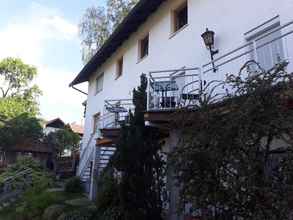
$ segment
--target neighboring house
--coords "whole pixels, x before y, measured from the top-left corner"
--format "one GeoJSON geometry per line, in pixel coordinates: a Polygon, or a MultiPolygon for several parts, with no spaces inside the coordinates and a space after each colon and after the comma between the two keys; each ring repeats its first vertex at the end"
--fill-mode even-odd
{"type": "MultiPolygon", "coordinates": [[[[257,1],[223,0],[218,2],[211,0],[202,1],[188,0],[141,0],[118,27],[104,45],[85,66],[71,84],[71,86],[88,81],[88,92],[83,143],[78,173],[89,188],[90,197],[94,198],[95,190],[94,177],[106,166],[109,158],[115,150],[115,140],[119,133],[119,123],[126,119],[128,110],[132,108],[131,100],[133,88],[138,87],[141,73],[147,74],[149,82],[148,95],[148,110],[144,117],[149,125],[162,126],[170,121],[170,113],[176,109],[186,106],[193,101],[199,86],[199,80],[210,82],[214,80],[224,80],[226,73],[233,73],[237,74],[244,63],[249,60],[254,59],[265,69],[270,69],[277,63],[285,60],[290,62],[287,67],[288,71],[293,71],[293,0],[261,0],[257,1]],[[212,37],[213,32],[206,32],[207,28],[215,32],[215,39],[208,38],[204,44],[203,37],[212,37]],[[214,59],[211,63],[211,51],[214,59]]],[[[172,178],[168,178],[170,195],[169,214],[167,219],[177,219],[176,206],[177,190],[174,186],[172,178]]],[[[178,140],[178,131],[170,128],[164,149],[168,151],[172,150],[178,140]]]]}
{"type": "MultiPolygon", "coordinates": [[[[0,168],[7,165],[7,164],[11,164],[16,162],[18,156],[31,156],[36,159],[39,160],[44,167],[48,167],[49,162],[52,160],[52,148],[49,146],[42,140],[36,140],[26,139],[12,146],[8,150],[4,152],[0,152],[0,168]]],[[[64,129],[66,125],[61,119],[57,118],[44,123],[43,131],[45,135],[47,135],[52,132],[62,129],[64,129]]],[[[69,157],[72,164],[72,159],[71,154],[74,158],[74,171],[76,168],[76,163],[79,159],[79,150],[76,151],[73,156],[71,151],[66,151],[64,155],[65,159],[69,157]]],[[[82,139],[83,133],[83,127],[77,123],[73,123],[69,125],[73,131],[78,134],[82,139]]]]}
{"type": "Polygon", "coordinates": [[[55,118],[55,119],[45,122],[43,132],[47,135],[52,132],[55,132],[61,129],[64,129],[66,125],[60,118],[55,118]]]}
{"type": "MultiPolygon", "coordinates": [[[[26,139],[18,143],[17,143],[6,151],[1,153],[1,161],[3,161],[3,165],[5,166],[8,164],[16,163],[17,157],[22,156],[31,156],[37,160],[39,160],[44,167],[47,167],[50,160],[52,160],[52,148],[46,144],[43,140],[36,140],[26,139]]],[[[55,119],[53,120],[45,123],[44,128],[44,134],[48,134],[53,131],[55,131],[58,129],[64,128],[65,124],[59,119],[55,119]]]]}
{"type": "Polygon", "coordinates": [[[52,150],[48,145],[44,143],[40,140],[36,141],[36,140],[27,139],[19,143],[18,143],[13,146],[8,149],[10,150],[5,151],[5,163],[10,164],[15,163],[17,159],[17,157],[22,156],[30,156],[41,162],[41,163],[45,168],[47,165],[47,163],[50,159],[52,155],[52,150]]]}
{"type": "MultiPolygon", "coordinates": [[[[75,175],[77,167],[78,167],[79,159],[79,149],[77,149],[73,151],[65,149],[61,158],[58,159],[57,164],[57,168],[56,172],[61,176],[59,177],[69,177],[75,175]]],[[[44,134],[48,135],[49,134],[65,128],[67,126],[66,125],[63,120],[59,119],[61,118],[56,118],[45,123],[44,126],[44,134]]],[[[69,124],[70,127],[73,132],[79,135],[82,140],[83,134],[83,127],[77,123],[73,122],[73,123],[69,124]]],[[[83,142],[80,142],[80,146],[81,144],[83,142]]]]}
{"type": "MultiPolygon", "coordinates": [[[[60,118],[56,118],[56,119],[51,120],[45,123],[44,126],[44,130],[43,128],[44,134],[46,134],[47,135],[52,132],[55,132],[61,129],[64,129],[66,125],[60,118]]],[[[70,126],[70,127],[73,132],[79,135],[82,140],[83,134],[83,126],[80,125],[75,122],[72,123],[68,125],[70,126]]],[[[69,156],[71,155],[71,151],[67,150],[64,151],[64,156],[69,156]]]]}

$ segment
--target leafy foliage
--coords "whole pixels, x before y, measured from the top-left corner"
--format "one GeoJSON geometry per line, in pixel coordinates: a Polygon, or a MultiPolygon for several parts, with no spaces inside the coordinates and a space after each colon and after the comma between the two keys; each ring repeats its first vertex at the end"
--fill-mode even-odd
{"type": "Polygon", "coordinates": [[[0,98],[0,114],[2,115],[3,121],[4,119],[8,120],[16,117],[24,113],[25,113],[31,116],[35,116],[37,114],[36,109],[34,105],[30,105],[30,103],[22,99],[15,97],[10,97],[8,98],[0,98]]]}
{"type": "Polygon", "coordinates": [[[21,60],[17,58],[5,58],[0,63],[0,84],[1,98],[14,97],[9,101],[16,101],[25,100],[27,105],[27,106],[34,107],[34,112],[38,112],[37,103],[37,97],[42,93],[36,85],[31,85],[33,81],[37,74],[37,71],[35,67],[25,64],[21,60]]]}
{"type": "Polygon", "coordinates": [[[39,140],[43,135],[41,126],[39,120],[33,117],[32,117],[27,113],[23,113],[18,116],[8,121],[2,126],[0,126],[0,147],[5,150],[7,150],[12,146],[25,140],[39,140]]]}
{"type": "MultiPolygon", "coordinates": [[[[7,167],[5,171],[0,175],[0,183],[5,179],[9,177],[13,177],[20,172],[29,169],[32,171],[30,175],[31,177],[31,185],[34,190],[40,190],[44,189],[48,187],[52,184],[52,180],[50,176],[43,168],[39,162],[30,157],[19,157],[16,162],[16,163],[7,167]]],[[[26,180],[22,178],[18,178],[20,179],[17,179],[19,185],[23,185],[26,180]]]]}
{"type": "Polygon", "coordinates": [[[65,208],[65,206],[63,205],[56,204],[58,205],[54,205],[50,206],[47,208],[45,210],[42,217],[43,220],[56,220],[63,212],[65,208]]]}
{"type": "Polygon", "coordinates": [[[41,136],[41,131],[42,129],[38,121],[35,117],[39,112],[38,102],[37,100],[41,92],[36,85],[31,85],[38,72],[35,67],[25,64],[19,58],[5,58],[0,63],[0,89],[1,93],[0,102],[0,147],[7,149],[12,145],[16,144],[19,141],[26,139],[38,140],[41,136]]]}
{"type": "Polygon", "coordinates": [[[105,10],[103,7],[91,7],[87,9],[83,16],[82,21],[79,26],[80,32],[80,36],[82,40],[82,61],[87,62],[102,45],[109,36],[110,35],[109,24],[105,10]]]}
{"type": "Polygon", "coordinates": [[[121,215],[122,211],[119,206],[120,202],[119,197],[119,190],[118,181],[115,177],[115,173],[114,169],[110,166],[109,166],[102,172],[98,180],[98,185],[97,190],[98,188],[96,204],[97,204],[97,211],[98,219],[105,220],[118,220],[121,215]]]}
{"type": "Polygon", "coordinates": [[[54,132],[49,133],[46,138],[46,143],[47,141],[48,145],[52,147],[57,154],[60,155],[64,152],[65,149],[73,150],[79,147],[80,136],[72,131],[70,127],[70,126],[67,125],[64,129],[61,129],[54,132]]]}
{"type": "Polygon", "coordinates": [[[131,9],[137,2],[139,0],[107,0],[107,8],[101,7],[91,7],[87,9],[82,18],[79,26],[81,41],[82,39],[82,59],[85,63],[90,60],[90,59],[94,54],[104,43],[108,38],[110,34],[118,25],[131,9]]]}
{"type": "Polygon", "coordinates": [[[139,0],[108,0],[107,3],[107,16],[111,26],[112,31],[116,28],[127,15],[131,9],[135,6],[138,1],[139,0]]]}
{"type": "Polygon", "coordinates": [[[89,220],[93,219],[94,214],[96,209],[87,207],[88,208],[83,207],[78,209],[69,211],[59,216],[58,220],[89,220]]]}
{"type": "Polygon", "coordinates": [[[264,219],[288,219],[292,205],[293,156],[292,152],[292,122],[293,118],[292,111],[292,83],[293,75],[285,72],[286,63],[281,63],[268,72],[260,68],[246,74],[246,69],[256,62],[250,61],[244,65],[238,75],[231,75],[220,85],[227,89],[226,94],[222,94],[220,100],[217,91],[210,88],[205,90],[206,84],[202,86],[198,104],[195,108],[181,111],[176,115],[176,123],[182,131],[181,139],[173,155],[172,165],[174,165],[180,190],[182,208],[187,204],[191,204],[193,208],[192,213],[207,219],[229,219],[236,218],[257,220],[264,219]],[[215,91],[212,95],[210,91],[215,91]]]}
{"type": "Polygon", "coordinates": [[[68,180],[67,181],[65,185],[65,192],[70,193],[81,193],[83,192],[83,188],[82,183],[79,177],[73,177],[68,180]]]}

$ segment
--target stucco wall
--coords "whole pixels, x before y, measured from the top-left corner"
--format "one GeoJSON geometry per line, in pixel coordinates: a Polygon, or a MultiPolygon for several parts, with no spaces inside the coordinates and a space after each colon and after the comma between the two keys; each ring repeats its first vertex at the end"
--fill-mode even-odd
{"type": "MultiPolygon", "coordinates": [[[[120,99],[131,98],[131,92],[139,83],[139,76],[143,73],[147,73],[153,70],[159,70],[177,68],[184,66],[191,67],[200,67],[204,64],[210,61],[209,53],[205,47],[202,40],[201,35],[207,27],[216,32],[216,40],[215,44],[220,53],[216,56],[220,56],[241,45],[245,42],[244,33],[272,18],[279,14],[281,25],[293,19],[292,13],[293,9],[293,0],[245,0],[223,0],[219,1],[209,0],[188,0],[189,19],[188,24],[185,28],[174,35],[171,35],[171,10],[184,0],[169,0],[160,7],[158,11],[151,16],[116,52],[108,61],[101,66],[91,78],[89,83],[88,94],[89,92],[87,107],[85,125],[84,145],[86,145],[92,131],[93,125],[93,115],[99,112],[103,112],[104,99],[120,99]],[[138,41],[149,31],[149,56],[138,62],[138,41]],[[99,73],[104,73],[103,91],[95,95],[95,79],[99,73]],[[116,61],[123,55],[124,59],[124,67],[123,75],[116,80],[116,61]]],[[[205,77],[209,78],[220,77],[219,73],[211,73],[205,77]]]]}

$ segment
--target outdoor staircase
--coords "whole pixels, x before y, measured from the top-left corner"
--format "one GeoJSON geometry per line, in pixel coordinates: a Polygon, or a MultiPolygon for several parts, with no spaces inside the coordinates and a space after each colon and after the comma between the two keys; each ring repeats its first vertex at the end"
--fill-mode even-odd
{"type": "MultiPolygon", "coordinates": [[[[92,180],[92,169],[95,177],[98,177],[102,171],[106,168],[109,162],[111,157],[114,153],[116,148],[115,149],[114,145],[108,146],[96,146],[96,140],[93,134],[90,138],[88,143],[86,147],[82,153],[80,160],[79,168],[77,174],[80,178],[84,185],[86,193],[90,194],[91,188],[91,184],[94,184],[92,180]]],[[[97,178],[93,179],[97,181],[97,178]]]]}
{"type": "Polygon", "coordinates": [[[79,164],[77,172],[77,176],[79,176],[85,187],[86,194],[87,192],[88,194],[90,190],[91,176],[92,164],[94,160],[93,153],[94,155],[95,149],[95,134],[92,134],[90,137],[86,146],[82,152],[80,157],[79,164]]]}
{"type": "Polygon", "coordinates": [[[97,154],[96,165],[97,175],[101,175],[100,174],[103,170],[103,169],[107,167],[107,166],[110,161],[111,157],[114,153],[116,149],[113,144],[113,146],[109,147],[110,146],[101,146],[97,147],[97,154]]]}

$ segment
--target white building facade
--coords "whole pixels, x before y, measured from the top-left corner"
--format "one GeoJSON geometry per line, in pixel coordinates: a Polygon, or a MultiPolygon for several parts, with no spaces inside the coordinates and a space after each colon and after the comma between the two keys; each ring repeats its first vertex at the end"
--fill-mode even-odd
{"type": "MultiPolygon", "coordinates": [[[[279,62],[288,61],[287,71],[293,71],[293,0],[248,0],[244,1],[238,0],[224,0],[220,1],[208,0],[141,0],[108,41],[86,66],[72,83],[71,86],[88,81],[88,93],[84,135],[83,140],[83,150],[78,175],[83,175],[90,163],[96,164],[96,158],[92,155],[97,155],[96,140],[102,135],[99,129],[111,124],[111,121],[119,120],[119,114],[124,111],[121,107],[117,118],[115,114],[105,119],[107,113],[117,110],[118,100],[127,100],[132,98],[132,90],[139,85],[141,73],[146,74],[149,78],[149,111],[161,111],[182,106],[182,93],[193,94],[196,90],[198,80],[223,80],[227,73],[237,73],[243,64],[248,60],[255,59],[264,69],[269,69],[279,62]],[[209,50],[203,42],[202,35],[207,29],[214,31],[215,35],[214,50],[218,49],[218,53],[214,55],[214,63],[216,71],[214,73],[209,50]],[[171,84],[165,85],[169,81],[175,81],[175,85],[171,84]],[[100,121],[103,119],[110,123],[100,121]],[[163,86],[164,89],[156,88],[163,86]]],[[[175,131],[171,131],[171,139],[174,140],[175,131]]],[[[88,176],[89,180],[96,174],[92,172],[88,176]]],[[[94,189],[90,186],[90,193],[94,194],[94,189]]],[[[175,215],[170,215],[172,219],[176,219],[175,215]]]]}

